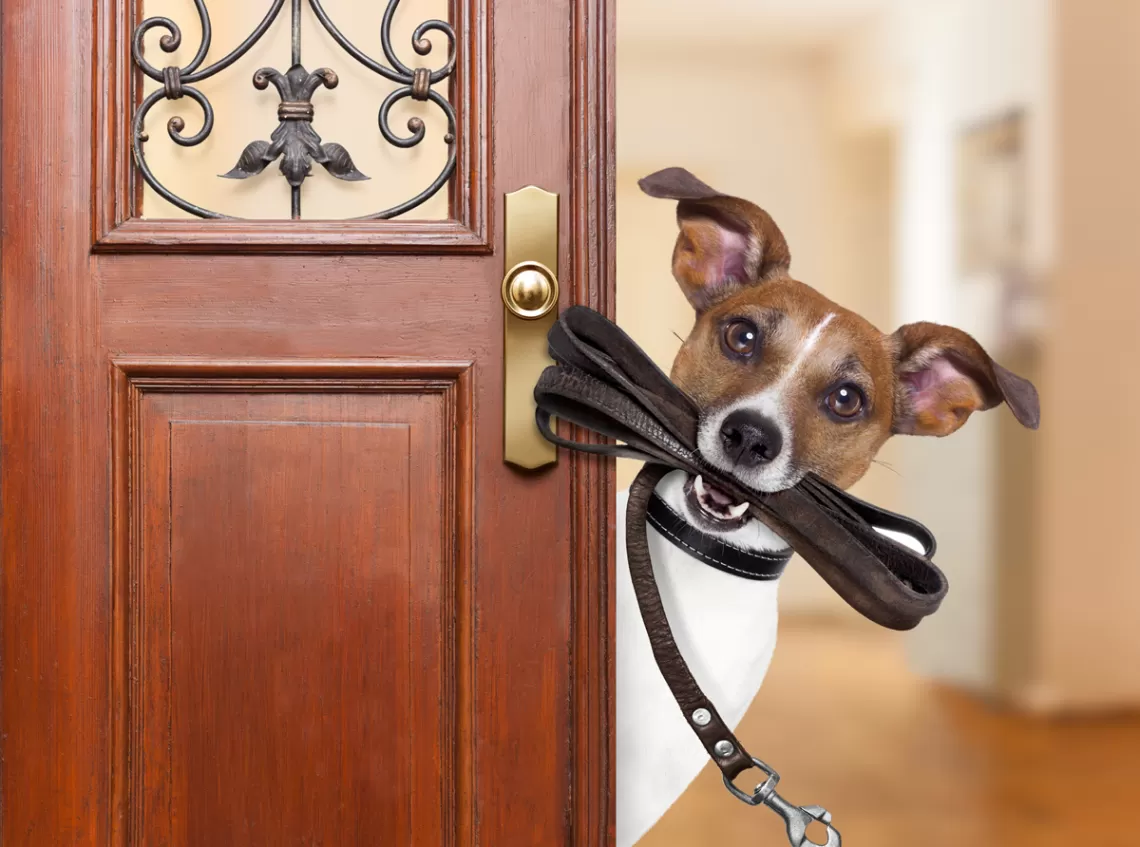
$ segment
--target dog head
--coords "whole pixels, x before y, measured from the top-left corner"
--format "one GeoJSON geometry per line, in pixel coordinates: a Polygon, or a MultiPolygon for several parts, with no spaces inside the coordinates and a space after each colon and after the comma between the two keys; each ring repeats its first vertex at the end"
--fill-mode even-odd
{"type": "MultiPolygon", "coordinates": [[[[675,359],[671,378],[702,407],[698,446],[705,460],[760,492],[789,489],[810,472],[846,488],[864,475],[881,446],[894,434],[946,436],[960,428],[973,413],[1006,403],[1021,424],[1035,429],[1039,421],[1038,396],[1033,384],[998,365],[972,337],[959,329],[930,323],[907,324],[889,335],[789,275],[790,253],[783,235],[769,214],[750,202],[718,192],[681,168],[670,168],[647,177],[639,184],[648,195],[677,201],[679,232],[672,258],[673,275],[696,312],[696,323],[675,359]]],[[[698,479],[690,480],[689,493],[708,518],[727,527],[743,518],[744,510],[698,479]]]]}

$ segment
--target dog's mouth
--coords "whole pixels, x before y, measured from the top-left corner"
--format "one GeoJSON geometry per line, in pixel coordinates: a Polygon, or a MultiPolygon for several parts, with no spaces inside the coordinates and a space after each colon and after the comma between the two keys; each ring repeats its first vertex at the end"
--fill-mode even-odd
{"type": "Polygon", "coordinates": [[[693,514],[709,524],[710,528],[720,531],[729,531],[740,528],[752,519],[748,513],[749,506],[748,502],[737,502],[730,495],[706,481],[700,475],[690,475],[684,489],[688,505],[693,514]]]}

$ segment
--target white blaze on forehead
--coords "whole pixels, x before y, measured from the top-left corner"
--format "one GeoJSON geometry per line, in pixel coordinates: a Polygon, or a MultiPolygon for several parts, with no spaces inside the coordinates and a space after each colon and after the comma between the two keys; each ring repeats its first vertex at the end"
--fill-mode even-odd
{"type": "Polygon", "coordinates": [[[817,345],[825,329],[836,316],[835,313],[829,313],[814,327],[805,338],[794,359],[788,368],[781,376],[774,387],[777,396],[801,368],[817,345]]]}
{"type": "Polygon", "coordinates": [[[786,397],[786,390],[818,345],[827,327],[836,317],[836,313],[829,313],[804,336],[793,359],[774,382],[760,392],[740,398],[703,422],[698,433],[698,447],[706,459],[722,470],[736,474],[746,484],[763,491],[782,490],[795,481],[792,460],[793,447],[796,441],[786,397]],[[783,440],[783,447],[776,460],[758,469],[740,470],[735,462],[725,455],[720,444],[719,432],[728,415],[738,409],[750,409],[770,419],[779,427],[783,440]]]}

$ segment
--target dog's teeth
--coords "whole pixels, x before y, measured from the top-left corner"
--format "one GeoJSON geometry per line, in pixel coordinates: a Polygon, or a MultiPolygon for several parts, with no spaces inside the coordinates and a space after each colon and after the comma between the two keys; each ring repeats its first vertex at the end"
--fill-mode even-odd
{"type": "Polygon", "coordinates": [[[706,490],[702,478],[699,474],[694,481],[694,488],[699,498],[706,498],[706,490]]]}
{"type": "Polygon", "coordinates": [[[747,501],[728,507],[727,511],[731,518],[738,518],[744,515],[747,511],[750,505],[747,501]]]}

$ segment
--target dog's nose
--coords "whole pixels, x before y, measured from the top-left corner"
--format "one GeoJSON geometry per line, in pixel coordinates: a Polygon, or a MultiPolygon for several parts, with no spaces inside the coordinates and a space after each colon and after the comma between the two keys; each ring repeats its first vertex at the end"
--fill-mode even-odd
{"type": "Polygon", "coordinates": [[[720,432],[722,445],[728,457],[733,461],[745,467],[756,467],[773,461],[779,454],[782,447],[782,437],[779,427],[767,417],[748,410],[738,410],[733,412],[725,419],[720,432]]]}

